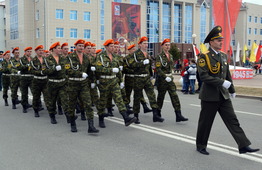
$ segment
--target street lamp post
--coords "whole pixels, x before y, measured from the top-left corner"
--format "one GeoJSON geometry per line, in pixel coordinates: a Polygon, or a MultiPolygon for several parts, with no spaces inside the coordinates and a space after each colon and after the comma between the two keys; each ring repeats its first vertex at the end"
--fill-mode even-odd
{"type": "Polygon", "coordinates": [[[196,34],[192,34],[192,36],[193,44],[196,45],[195,40],[197,36],[196,34]]]}

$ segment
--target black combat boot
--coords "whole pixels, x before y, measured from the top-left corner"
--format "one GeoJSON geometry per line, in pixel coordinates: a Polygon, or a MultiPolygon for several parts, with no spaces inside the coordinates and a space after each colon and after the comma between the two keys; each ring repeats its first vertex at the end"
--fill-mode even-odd
{"type": "Polygon", "coordinates": [[[63,115],[63,110],[61,106],[62,105],[57,105],[58,111],[58,115],[63,115]]]}
{"type": "Polygon", "coordinates": [[[104,121],[104,115],[99,115],[99,127],[104,128],[106,127],[104,121]]]}
{"type": "Polygon", "coordinates": [[[162,122],[165,120],[159,116],[159,110],[157,109],[153,109],[153,122],[162,122]]]}
{"type": "Polygon", "coordinates": [[[85,111],[83,110],[81,110],[81,120],[85,121],[86,120],[85,111]]]}
{"type": "Polygon", "coordinates": [[[138,113],[134,114],[134,116],[138,119],[133,123],[137,124],[140,124],[138,113]]]}
{"type": "Polygon", "coordinates": [[[122,111],[124,112],[120,112],[120,113],[122,116],[124,120],[125,124],[125,126],[128,126],[136,121],[138,119],[135,117],[129,117],[126,112],[127,111],[122,111]]]}
{"type": "Polygon", "coordinates": [[[40,117],[38,109],[34,109],[34,116],[36,117],[40,117]]]}
{"type": "Polygon", "coordinates": [[[133,111],[134,110],[131,110],[128,104],[126,105],[125,105],[127,110],[127,114],[130,115],[130,114],[134,114],[133,111]]]}
{"type": "Polygon", "coordinates": [[[112,107],[108,108],[107,107],[108,112],[107,115],[111,117],[113,117],[114,116],[112,111],[112,107]]]}
{"type": "Polygon", "coordinates": [[[26,105],[22,105],[23,109],[23,113],[27,113],[27,106],[26,105]]]}
{"type": "Polygon", "coordinates": [[[4,99],[5,103],[5,106],[9,106],[8,101],[7,99],[4,99]]]}
{"type": "Polygon", "coordinates": [[[129,108],[127,109],[132,109],[132,107],[128,104],[125,106],[129,108]]]}
{"type": "Polygon", "coordinates": [[[71,133],[72,132],[77,132],[77,129],[75,119],[73,116],[72,118],[70,118],[71,133]]]}
{"type": "Polygon", "coordinates": [[[181,113],[181,111],[175,111],[176,117],[176,122],[184,121],[188,121],[188,118],[183,117],[181,113]]]}
{"type": "Polygon", "coordinates": [[[20,104],[21,103],[21,99],[20,101],[17,97],[15,100],[16,104],[20,104]]]}
{"type": "MultiPolygon", "coordinates": [[[[69,123],[71,122],[70,116],[67,115],[67,113],[65,113],[66,119],[68,124],[69,123]]],[[[74,115],[74,120],[75,120],[79,117],[77,115],[74,115]]]]}
{"type": "Polygon", "coordinates": [[[76,113],[80,113],[81,111],[80,112],[80,107],[78,103],[76,105],[76,113]]]}
{"type": "Polygon", "coordinates": [[[97,133],[100,131],[94,127],[94,124],[93,119],[88,119],[88,133],[97,133]]]}
{"type": "Polygon", "coordinates": [[[16,109],[16,100],[14,99],[12,99],[12,109],[16,109]]]}
{"type": "Polygon", "coordinates": [[[56,117],[55,119],[55,114],[51,114],[49,115],[50,117],[51,124],[57,124],[56,117]]]}
{"type": "Polygon", "coordinates": [[[161,110],[158,110],[158,116],[161,117],[162,117],[161,112],[161,110]]]}
{"type": "Polygon", "coordinates": [[[144,113],[152,112],[152,108],[151,110],[147,105],[147,103],[141,103],[143,107],[144,111],[144,113]]]}

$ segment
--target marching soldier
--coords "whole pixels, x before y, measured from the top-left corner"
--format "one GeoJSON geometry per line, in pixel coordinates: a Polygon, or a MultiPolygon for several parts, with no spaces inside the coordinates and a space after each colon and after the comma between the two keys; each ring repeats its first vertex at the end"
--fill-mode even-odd
{"type": "Polygon", "coordinates": [[[2,73],[1,68],[2,70],[1,64],[3,61],[4,60],[3,55],[4,52],[2,51],[0,51],[0,91],[2,91],[2,73]]]}
{"type": "Polygon", "coordinates": [[[162,51],[156,58],[156,67],[158,78],[157,90],[158,89],[157,103],[159,107],[160,111],[160,115],[161,115],[161,111],[165,97],[166,92],[168,92],[170,96],[173,107],[175,110],[176,118],[176,122],[185,121],[189,120],[181,115],[181,108],[180,101],[176,92],[176,86],[174,82],[173,81],[172,71],[174,62],[173,57],[169,52],[170,48],[170,39],[166,39],[161,43],[162,51]]]}
{"type": "Polygon", "coordinates": [[[93,77],[92,73],[90,69],[91,66],[87,56],[83,53],[85,41],[80,39],[75,42],[76,51],[68,55],[68,60],[69,62],[64,66],[67,68],[68,78],[69,79],[68,84],[69,105],[68,112],[69,119],[71,126],[71,132],[77,132],[77,129],[75,121],[75,110],[76,102],[78,98],[83,104],[83,108],[86,112],[86,114],[88,121],[88,133],[97,133],[100,131],[94,127],[94,124],[93,119],[94,113],[91,107],[90,87],[88,84],[88,79],[93,77]]]}
{"type": "Polygon", "coordinates": [[[143,88],[144,89],[149,99],[150,105],[152,107],[153,111],[153,122],[162,122],[165,120],[159,116],[159,108],[156,101],[156,97],[154,92],[154,88],[151,82],[151,76],[153,75],[151,66],[151,62],[147,52],[148,44],[148,38],[146,37],[141,37],[138,43],[138,44],[140,48],[132,54],[128,61],[128,64],[130,68],[134,70],[134,85],[135,83],[134,90],[134,96],[133,109],[135,117],[138,119],[138,115],[140,111],[140,101],[142,97],[143,92],[143,88]]]}
{"type": "Polygon", "coordinates": [[[68,43],[66,42],[62,44],[61,47],[62,53],[62,57],[67,57],[68,56],[69,48],[68,43]]]}
{"type": "Polygon", "coordinates": [[[220,51],[223,43],[222,30],[221,26],[215,26],[207,36],[204,42],[210,44],[209,51],[201,55],[198,61],[197,68],[199,72],[199,76],[203,83],[200,92],[199,97],[201,100],[201,109],[199,119],[197,132],[196,143],[197,151],[203,154],[208,155],[210,154],[206,150],[207,145],[209,136],[216,113],[218,112],[222,118],[223,121],[238,145],[239,151],[240,154],[250,152],[256,152],[260,149],[253,149],[249,147],[251,143],[240,126],[239,122],[234,111],[230,97],[235,98],[236,94],[229,69],[229,63],[227,63],[227,55],[220,51]]]}
{"type": "Polygon", "coordinates": [[[33,76],[30,72],[30,63],[32,59],[31,55],[32,53],[32,47],[26,47],[24,50],[25,53],[23,57],[20,58],[20,65],[17,69],[21,71],[21,74],[20,85],[21,95],[22,93],[21,100],[22,98],[21,103],[23,107],[23,113],[27,113],[27,110],[30,106],[28,102],[28,89],[29,87],[31,92],[33,76]]]}
{"type": "Polygon", "coordinates": [[[99,75],[99,85],[98,85],[100,93],[99,108],[98,106],[99,123],[100,127],[105,127],[104,122],[104,118],[103,114],[106,107],[107,101],[109,96],[112,95],[115,102],[124,120],[125,124],[125,126],[129,126],[132,123],[136,121],[135,117],[130,118],[126,112],[126,108],[123,101],[120,89],[119,83],[119,79],[117,78],[117,74],[119,74],[119,67],[120,65],[114,54],[113,55],[114,49],[114,42],[112,39],[108,39],[103,45],[105,46],[106,50],[99,54],[96,59],[96,71],[99,75]]]}
{"type": "Polygon", "coordinates": [[[10,77],[11,73],[10,68],[11,70],[11,65],[9,59],[10,61],[10,51],[6,51],[3,55],[4,59],[1,63],[0,71],[2,72],[2,77],[3,93],[3,98],[5,102],[5,106],[6,106],[10,105],[8,103],[8,90],[10,86],[10,77]]]}
{"type": "Polygon", "coordinates": [[[20,77],[21,71],[18,70],[18,68],[20,65],[20,59],[19,55],[20,55],[18,46],[11,51],[13,52],[14,57],[10,59],[11,69],[11,76],[10,80],[11,86],[11,91],[12,105],[12,109],[16,109],[16,104],[18,104],[18,96],[17,94],[20,82],[20,77]]]}

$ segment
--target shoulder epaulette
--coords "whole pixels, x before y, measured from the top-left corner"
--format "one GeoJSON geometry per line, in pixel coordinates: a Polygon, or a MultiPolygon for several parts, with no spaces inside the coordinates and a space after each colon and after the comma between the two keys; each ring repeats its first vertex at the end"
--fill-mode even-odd
{"type": "Polygon", "coordinates": [[[206,54],[210,52],[211,51],[206,51],[201,54],[206,54]]]}

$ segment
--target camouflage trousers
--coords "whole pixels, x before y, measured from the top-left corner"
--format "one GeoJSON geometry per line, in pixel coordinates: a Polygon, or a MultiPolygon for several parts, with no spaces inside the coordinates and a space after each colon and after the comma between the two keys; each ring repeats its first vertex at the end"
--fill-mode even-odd
{"type": "Polygon", "coordinates": [[[143,90],[145,90],[146,94],[148,97],[150,105],[152,109],[158,109],[158,106],[156,100],[156,96],[154,92],[154,88],[149,77],[135,77],[134,80],[134,93],[133,110],[135,114],[138,114],[140,111],[140,99],[142,98],[143,94],[143,90]]]}
{"type": "Polygon", "coordinates": [[[41,94],[43,94],[44,101],[47,108],[48,110],[49,106],[49,102],[50,98],[47,90],[47,79],[36,79],[34,78],[32,82],[32,86],[31,90],[33,95],[33,99],[32,106],[33,104],[33,109],[39,109],[39,105],[41,102],[41,94]]]}
{"type": "Polygon", "coordinates": [[[98,104],[99,98],[97,85],[95,88],[91,88],[91,83],[89,84],[90,86],[90,92],[92,104],[93,104],[97,106],[98,104]]]}
{"type": "Polygon", "coordinates": [[[173,81],[169,82],[168,82],[163,78],[159,78],[158,82],[157,91],[158,89],[157,103],[159,107],[159,109],[162,109],[165,96],[166,92],[168,92],[170,96],[171,101],[174,109],[176,110],[174,111],[181,111],[181,108],[180,101],[176,92],[176,86],[174,82],[173,81]]]}
{"type": "MultiPolygon", "coordinates": [[[[121,90],[121,94],[123,101],[125,105],[129,104],[129,101],[127,100],[125,88],[121,88],[123,89],[119,89],[121,90]]],[[[112,93],[111,93],[108,98],[106,108],[111,108],[112,106],[112,100],[113,98],[112,93]]]]}
{"type": "Polygon", "coordinates": [[[65,83],[67,82],[52,82],[48,81],[47,86],[47,90],[49,94],[50,98],[49,100],[49,104],[48,111],[50,115],[52,114],[56,114],[56,107],[57,99],[59,98],[61,101],[61,105],[65,113],[67,113],[68,109],[68,95],[66,90],[66,86],[65,83]]]}
{"type": "Polygon", "coordinates": [[[28,90],[30,87],[30,91],[32,91],[32,84],[33,76],[31,77],[24,77],[22,76],[20,80],[20,84],[21,98],[21,104],[24,106],[28,104],[28,90]]]}
{"type": "Polygon", "coordinates": [[[68,114],[71,118],[72,117],[75,115],[75,110],[77,101],[78,99],[81,106],[81,104],[83,105],[83,109],[86,111],[86,115],[87,119],[93,119],[94,113],[92,108],[91,107],[91,103],[90,88],[89,88],[87,80],[81,81],[77,81],[69,80],[68,85],[68,97],[69,95],[68,114]]]}
{"type": "Polygon", "coordinates": [[[12,75],[10,79],[11,95],[12,100],[14,100],[18,98],[18,94],[17,94],[20,83],[20,76],[16,75],[12,75]]]}
{"type": "Polygon", "coordinates": [[[3,93],[3,99],[7,99],[8,97],[8,92],[10,85],[10,76],[8,75],[2,75],[2,79],[3,93]]]}
{"type": "Polygon", "coordinates": [[[98,85],[100,93],[100,98],[98,108],[97,106],[98,111],[98,115],[99,115],[103,114],[105,109],[107,106],[108,98],[109,98],[111,94],[114,101],[118,108],[119,112],[123,112],[126,111],[126,108],[122,98],[120,87],[118,82],[118,78],[114,78],[112,79],[100,79],[100,84],[98,85]]]}

